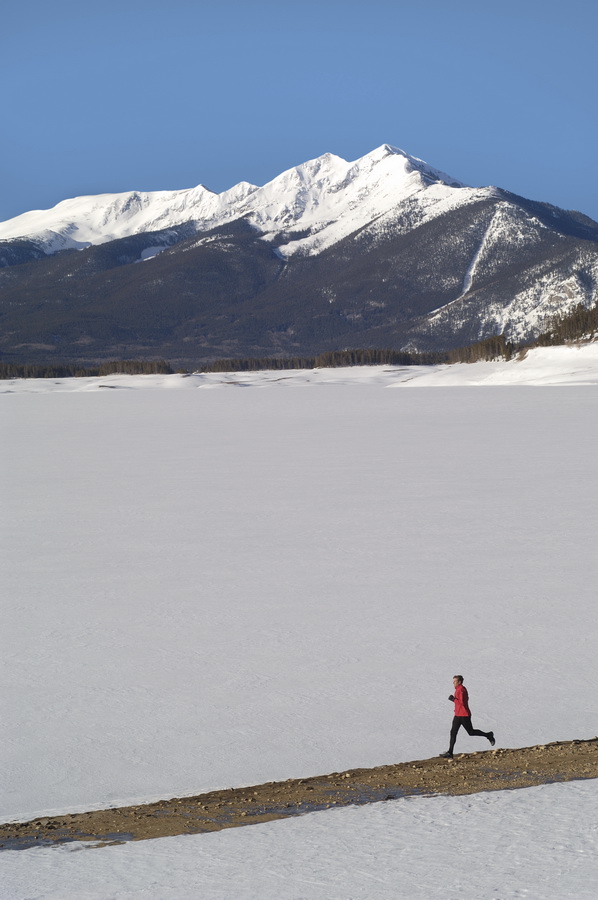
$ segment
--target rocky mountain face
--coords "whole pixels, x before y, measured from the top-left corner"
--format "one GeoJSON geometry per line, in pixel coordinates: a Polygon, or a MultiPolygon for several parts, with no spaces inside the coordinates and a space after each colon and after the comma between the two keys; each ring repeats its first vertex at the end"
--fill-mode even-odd
{"type": "Polygon", "coordinates": [[[470,188],[409,155],[385,145],[353,163],[328,154],[283,173],[263,188],[243,183],[219,195],[200,186],[189,191],[103,195],[64,201],[51,210],[27,213],[0,225],[0,360],[42,362],[77,360],[89,364],[108,358],[163,357],[175,364],[191,366],[220,357],[305,355],[350,347],[385,347],[426,350],[447,349],[502,333],[515,342],[536,336],[551,317],[581,304],[592,307],[598,297],[598,224],[582,215],[524,199],[499,188],[470,188]]]}

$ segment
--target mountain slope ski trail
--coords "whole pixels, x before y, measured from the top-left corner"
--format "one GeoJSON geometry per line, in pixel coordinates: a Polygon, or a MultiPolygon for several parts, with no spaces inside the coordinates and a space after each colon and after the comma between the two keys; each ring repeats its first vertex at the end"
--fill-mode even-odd
{"type": "Polygon", "coordinates": [[[514,749],[503,749],[458,755],[453,759],[434,758],[366,769],[355,769],[318,776],[215,791],[191,797],[176,798],[148,804],[81,813],[39,818],[29,822],[0,824],[0,850],[20,849],[76,841],[92,841],[94,846],[175,835],[203,833],[274,820],[336,807],[402,799],[406,797],[439,794],[461,795],[491,790],[523,788],[541,784],[598,777],[598,736],[589,740],[575,740],[514,749]]]}

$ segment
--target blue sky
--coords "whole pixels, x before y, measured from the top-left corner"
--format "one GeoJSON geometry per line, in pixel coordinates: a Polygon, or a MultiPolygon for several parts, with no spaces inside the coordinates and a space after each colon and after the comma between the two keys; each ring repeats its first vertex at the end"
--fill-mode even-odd
{"type": "Polygon", "coordinates": [[[100,3],[23,0],[4,9],[0,34],[0,65],[3,87],[0,153],[0,220],[80,194],[186,188],[201,183],[219,192],[244,179],[261,185],[287,168],[328,151],[352,160],[388,142],[473,185],[495,184],[521,194],[598,217],[597,149],[598,145],[598,4],[593,0],[524,0],[499,3],[384,0],[305,0],[293,3],[270,0],[104,0],[100,3]]]}

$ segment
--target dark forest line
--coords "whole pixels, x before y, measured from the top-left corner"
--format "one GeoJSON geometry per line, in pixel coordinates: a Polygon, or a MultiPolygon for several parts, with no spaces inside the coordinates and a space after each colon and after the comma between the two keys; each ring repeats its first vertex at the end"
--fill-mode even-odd
{"type": "MultiPolygon", "coordinates": [[[[502,359],[509,360],[520,351],[543,346],[554,346],[589,338],[598,333],[598,305],[588,308],[580,305],[568,313],[554,318],[546,331],[530,342],[516,344],[507,340],[502,333],[451,351],[428,352],[414,352],[371,348],[328,351],[316,356],[223,358],[207,363],[193,370],[197,373],[302,369],[381,365],[402,366],[417,366],[488,361],[502,359]]],[[[117,374],[174,374],[173,368],[164,360],[116,360],[89,367],[76,364],[32,365],[0,362],[0,379],[87,377],[117,374]]]]}
{"type": "MultiPolygon", "coordinates": [[[[269,357],[227,358],[212,361],[192,370],[197,373],[328,368],[364,365],[388,365],[405,366],[438,364],[449,362],[449,353],[412,353],[387,349],[353,349],[326,352],[312,357],[269,357]]],[[[108,362],[92,367],[75,364],[32,365],[0,362],[0,379],[29,378],[57,378],[102,376],[114,374],[173,374],[175,370],[165,361],[124,360],[108,362]]]]}

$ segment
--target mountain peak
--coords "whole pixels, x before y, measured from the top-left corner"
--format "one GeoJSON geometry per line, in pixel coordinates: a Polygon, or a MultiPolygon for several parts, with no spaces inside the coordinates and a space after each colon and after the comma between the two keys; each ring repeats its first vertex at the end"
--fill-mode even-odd
{"type": "Polygon", "coordinates": [[[393,145],[386,143],[356,161],[350,162],[329,152],[285,171],[261,187],[243,181],[218,194],[201,184],[187,190],[106,194],[63,201],[50,210],[27,213],[0,224],[0,240],[27,237],[45,253],[102,243],[139,233],[162,230],[188,224],[201,232],[245,216],[259,232],[277,242],[282,256],[317,253],[380,216],[400,209],[401,205],[415,195],[425,196],[430,187],[452,194],[452,189],[464,185],[393,145]]]}
{"type": "Polygon", "coordinates": [[[453,187],[466,187],[465,183],[459,181],[446,173],[431,166],[423,160],[408,153],[401,149],[389,144],[383,144],[365,156],[362,160],[367,160],[373,163],[378,163],[391,157],[400,157],[404,162],[406,173],[411,173],[417,171],[427,179],[453,187]]]}
{"type": "Polygon", "coordinates": [[[409,156],[406,152],[387,143],[381,145],[366,155],[367,157],[376,160],[380,160],[388,156],[396,155],[400,155],[408,158],[409,156]]]}

